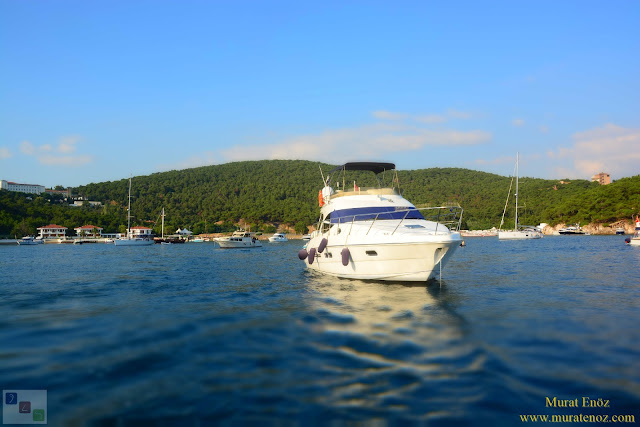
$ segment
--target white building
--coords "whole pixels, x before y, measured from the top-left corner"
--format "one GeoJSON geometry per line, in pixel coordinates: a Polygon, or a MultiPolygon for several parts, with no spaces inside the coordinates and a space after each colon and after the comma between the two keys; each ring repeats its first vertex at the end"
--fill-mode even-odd
{"type": "Polygon", "coordinates": [[[0,180],[0,188],[10,191],[35,194],[40,194],[45,192],[45,187],[41,185],[29,184],[24,184],[12,182],[4,180],[0,180]]]}
{"type": "Polygon", "coordinates": [[[131,227],[131,237],[147,237],[147,238],[152,236],[152,229],[146,227],[140,226],[134,226],[136,227],[131,227]]]}
{"type": "Polygon", "coordinates": [[[93,207],[101,207],[102,205],[102,203],[97,201],[85,201],[79,200],[75,201],[74,201],[73,205],[69,205],[72,207],[81,207],[86,203],[93,207]]]}
{"type": "Polygon", "coordinates": [[[38,227],[37,230],[39,230],[39,236],[42,238],[65,238],[67,229],[68,228],[53,224],[42,227],[38,227]]]}
{"type": "Polygon", "coordinates": [[[98,238],[102,236],[102,232],[103,228],[92,225],[85,225],[80,227],[75,228],[76,235],[80,236],[84,236],[90,238],[98,238]]]}

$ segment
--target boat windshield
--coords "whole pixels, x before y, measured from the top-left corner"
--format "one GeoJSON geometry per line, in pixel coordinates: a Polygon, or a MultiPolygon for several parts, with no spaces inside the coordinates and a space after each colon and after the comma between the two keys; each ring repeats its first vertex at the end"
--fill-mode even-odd
{"type": "Polygon", "coordinates": [[[362,221],[376,219],[380,220],[393,219],[424,219],[423,215],[415,208],[406,206],[408,207],[365,207],[346,209],[336,210],[331,213],[329,218],[331,223],[342,223],[354,221],[362,221]]]}

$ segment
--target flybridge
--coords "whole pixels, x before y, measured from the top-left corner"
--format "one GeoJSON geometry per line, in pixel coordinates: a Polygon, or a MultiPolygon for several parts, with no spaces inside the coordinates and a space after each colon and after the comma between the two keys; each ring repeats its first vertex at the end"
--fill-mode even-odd
{"type": "MultiPolygon", "coordinates": [[[[328,186],[331,182],[331,177],[335,175],[338,172],[342,172],[343,176],[343,191],[345,187],[344,177],[346,171],[368,171],[373,172],[376,176],[376,180],[378,180],[378,186],[381,187],[382,185],[377,175],[383,172],[395,170],[395,163],[367,162],[348,162],[331,170],[327,175],[325,180],[323,176],[323,182],[328,186]]],[[[396,171],[393,179],[396,184],[398,184],[397,173],[396,171]]],[[[354,181],[354,190],[358,189],[354,181]]]]}
{"type": "Polygon", "coordinates": [[[335,168],[328,173],[331,174],[336,171],[353,171],[357,170],[364,171],[371,171],[377,174],[385,171],[386,170],[391,170],[395,169],[395,164],[391,163],[367,162],[349,162],[335,168]]]}

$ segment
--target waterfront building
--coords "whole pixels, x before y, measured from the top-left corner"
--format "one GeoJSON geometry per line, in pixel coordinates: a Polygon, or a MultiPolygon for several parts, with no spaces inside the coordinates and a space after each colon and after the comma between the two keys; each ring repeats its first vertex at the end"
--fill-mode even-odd
{"type": "Polygon", "coordinates": [[[153,236],[152,229],[151,229],[147,227],[139,226],[134,226],[136,227],[131,227],[130,232],[130,237],[137,238],[135,237],[144,238],[148,238],[153,236]]]}
{"type": "Polygon", "coordinates": [[[0,188],[10,191],[26,193],[35,194],[40,194],[45,192],[45,187],[41,185],[32,184],[28,184],[18,183],[4,180],[0,180],[0,188]]]}
{"type": "Polygon", "coordinates": [[[90,238],[97,238],[102,237],[102,232],[103,228],[92,225],[88,224],[90,225],[86,225],[79,227],[75,228],[76,235],[85,237],[90,238]]]}
{"type": "Polygon", "coordinates": [[[66,232],[67,228],[65,227],[54,224],[51,224],[46,226],[36,228],[39,232],[39,236],[44,239],[45,238],[66,238],[66,232]]]}

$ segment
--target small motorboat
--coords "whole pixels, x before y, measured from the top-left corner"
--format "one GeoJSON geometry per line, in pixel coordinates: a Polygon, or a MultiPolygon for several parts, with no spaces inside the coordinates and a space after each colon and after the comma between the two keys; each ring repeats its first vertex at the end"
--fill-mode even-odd
{"type": "Polygon", "coordinates": [[[272,236],[268,238],[269,242],[286,242],[289,240],[288,239],[284,233],[276,233],[272,236]]]}
{"type": "Polygon", "coordinates": [[[18,245],[34,245],[43,244],[44,240],[40,237],[34,238],[36,237],[30,236],[26,236],[21,239],[20,238],[17,242],[18,245]]]}
{"type": "Polygon", "coordinates": [[[236,230],[231,236],[221,237],[215,238],[214,241],[219,244],[220,248],[249,248],[262,247],[261,242],[257,238],[254,232],[247,231],[243,230],[236,230]]]}

